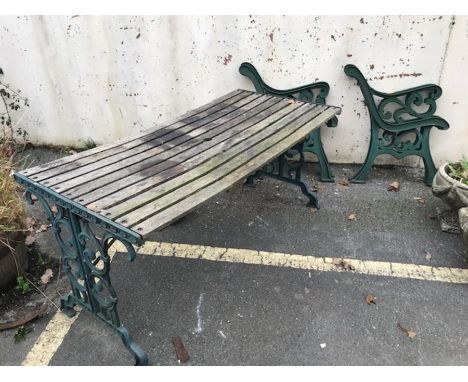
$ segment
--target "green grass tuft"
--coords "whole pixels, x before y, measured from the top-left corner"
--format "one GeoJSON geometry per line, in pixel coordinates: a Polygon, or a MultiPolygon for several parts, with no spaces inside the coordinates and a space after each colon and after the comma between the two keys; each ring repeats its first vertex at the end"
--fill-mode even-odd
{"type": "Polygon", "coordinates": [[[454,162],[450,163],[447,165],[448,171],[447,170],[448,175],[466,185],[468,185],[468,160],[464,158],[458,162],[454,162]]]}
{"type": "Polygon", "coordinates": [[[0,237],[2,233],[24,229],[25,213],[24,204],[18,192],[18,186],[11,175],[14,167],[13,162],[13,154],[14,150],[9,142],[0,142],[0,237]]]}

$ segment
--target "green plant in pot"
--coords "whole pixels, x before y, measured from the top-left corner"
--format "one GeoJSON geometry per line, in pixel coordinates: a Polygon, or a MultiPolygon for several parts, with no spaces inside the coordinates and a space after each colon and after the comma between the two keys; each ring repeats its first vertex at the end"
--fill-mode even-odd
{"type": "Polygon", "coordinates": [[[458,212],[458,216],[465,246],[465,256],[468,261],[468,160],[465,158],[457,162],[448,162],[441,166],[434,177],[432,188],[433,194],[442,200],[453,210],[458,212]]]}

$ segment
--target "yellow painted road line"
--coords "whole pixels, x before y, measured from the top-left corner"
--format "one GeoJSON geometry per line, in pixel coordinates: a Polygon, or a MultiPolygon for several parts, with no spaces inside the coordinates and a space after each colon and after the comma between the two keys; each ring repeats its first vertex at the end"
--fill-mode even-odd
{"type": "MultiPolygon", "coordinates": [[[[343,258],[344,267],[336,265],[338,258],[309,256],[242,249],[213,247],[207,246],[159,242],[148,242],[138,249],[138,254],[147,255],[166,256],[193,259],[200,259],[225,262],[264,265],[320,271],[345,272],[368,275],[415,279],[421,280],[468,284],[468,269],[441,267],[381,261],[360,260],[343,258]],[[354,268],[350,271],[348,265],[354,268]]],[[[117,244],[116,251],[124,252],[125,248],[117,244]]]]}
{"type": "Polygon", "coordinates": [[[61,312],[57,311],[37,340],[21,364],[21,366],[44,366],[48,365],[56,351],[61,344],[65,336],[68,332],[71,326],[78,316],[79,312],[72,318],[70,318],[61,312]]]}
{"type": "MultiPolygon", "coordinates": [[[[81,309],[76,306],[77,313],[74,317],[70,318],[60,311],[57,311],[54,316],[49,322],[44,330],[38,338],[33,346],[21,364],[21,366],[47,366],[59,347],[62,343],[64,338],[69,331],[72,325],[79,316],[81,309]]],[[[115,243],[108,251],[111,261],[116,251],[117,246],[115,243]]],[[[120,252],[125,247],[118,246],[120,252]]]]}
{"type": "MultiPolygon", "coordinates": [[[[213,261],[248,264],[253,264],[320,271],[343,272],[368,275],[415,279],[421,280],[468,284],[468,269],[440,267],[380,261],[375,261],[340,258],[345,267],[337,265],[337,258],[309,256],[242,249],[159,242],[147,242],[137,250],[138,254],[145,255],[194,259],[201,259],[213,261]]],[[[74,318],[70,319],[61,312],[57,312],[38,339],[21,365],[48,365],[79,313],[74,318]]],[[[126,248],[117,241],[109,252],[111,259],[116,252],[126,252],[126,248]]]]}

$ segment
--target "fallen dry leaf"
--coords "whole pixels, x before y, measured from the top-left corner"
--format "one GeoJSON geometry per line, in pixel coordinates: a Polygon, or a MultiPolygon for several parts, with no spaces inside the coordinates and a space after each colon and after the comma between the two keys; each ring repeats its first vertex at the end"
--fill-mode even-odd
{"type": "Polygon", "coordinates": [[[430,252],[429,251],[425,251],[424,254],[425,254],[425,258],[428,260],[431,260],[432,256],[430,252]]]}
{"type": "Polygon", "coordinates": [[[356,214],[352,213],[353,214],[349,214],[347,217],[347,220],[354,221],[358,220],[357,219],[357,218],[356,214]]]}
{"type": "Polygon", "coordinates": [[[26,220],[26,226],[28,231],[33,232],[34,230],[34,226],[36,223],[34,219],[32,218],[27,217],[26,220]]]}
{"type": "Polygon", "coordinates": [[[88,209],[94,210],[97,206],[96,203],[92,203],[86,206],[88,209]]]}
{"type": "Polygon", "coordinates": [[[343,260],[342,258],[333,258],[332,261],[333,264],[339,266],[342,264],[343,260]]]}
{"type": "Polygon", "coordinates": [[[355,270],[355,267],[343,259],[341,258],[333,258],[332,261],[332,263],[336,266],[346,270],[355,270]]]}
{"type": "Polygon", "coordinates": [[[372,304],[376,304],[376,299],[377,299],[373,294],[369,294],[367,295],[365,300],[368,305],[372,304]]]}
{"type": "Polygon", "coordinates": [[[398,192],[400,189],[400,183],[401,182],[395,181],[391,183],[390,183],[387,189],[387,191],[398,192]]]}
{"type": "Polygon", "coordinates": [[[37,231],[36,229],[36,233],[38,233],[43,232],[48,230],[48,228],[52,225],[46,224],[41,224],[41,225],[37,231]]]}
{"type": "Polygon", "coordinates": [[[402,326],[401,323],[398,323],[398,325],[399,329],[406,333],[406,334],[410,339],[414,339],[416,336],[416,332],[413,331],[402,326]]]}
{"type": "Polygon", "coordinates": [[[178,337],[172,337],[172,343],[174,347],[176,354],[177,359],[179,363],[184,363],[188,361],[189,359],[189,355],[180,337],[176,336],[178,337]]]}
{"type": "Polygon", "coordinates": [[[26,235],[25,241],[25,245],[27,246],[31,246],[35,241],[36,240],[34,236],[32,235],[28,235],[27,237],[26,235]]]}
{"type": "Polygon", "coordinates": [[[318,211],[318,209],[313,207],[311,207],[310,210],[311,213],[314,214],[318,211]]]}
{"type": "Polygon", "coordinates": [[[344,262],[344,268],[348,270],[355,270],[355,267],[349,263],[348,262],[344,262]]]}
{"type": "Polygon", "coordinates": [[[340,185],[345,186],[349,186],[349,182],[346,178],[342,178],[340,182],[339,183],[340,185]]]}
{"type": "Polygon", "coordinates": [[[414,197],[414,201],[415,199],[418,203],[422,204],[425,204],[425,199],[424,199],[421,197],[414,197]]]}
{"type": "Polygon", "coordinates": [[[42,283],[45,285],[48,284],[53,276],[53,273],[52,269],[48,268],[40,278],[42,283]]]}
{"type": "Polygon", "coordinates": [[[33,201],[37,201],[38,200],[37,196],[36,196],[33,194],[31,194],[31,200],[33,201]]]}
{"type": "Polygon", "coordinates": [[[51,210],[54,215],[58,213],[58,207],[55,205],[54,204],[51,208],[51,210]]]}

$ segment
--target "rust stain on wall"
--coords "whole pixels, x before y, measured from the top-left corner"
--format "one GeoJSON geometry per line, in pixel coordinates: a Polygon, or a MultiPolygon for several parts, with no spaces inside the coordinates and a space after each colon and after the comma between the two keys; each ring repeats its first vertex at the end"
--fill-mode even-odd
{"type": "Polygon", "coordinates": [[[376,80],[382,80],[385,78],[395,78],[400,77],[398,78],[411,77],[418,77],[422,75],[422,73],[418,73],[414,72],[412,73],[402,73],[389,75],[383,76],[376,76],[372,78],[369,78],[369,81],[376,80]]]}
{"type": "Polygon", "coordinates": [[[270,39],[270,40],[273,44],[274,40],[274,33],[276,29],[275,27],[269,34],[267,34],[270,39]]]}
{"type": "Polygon", "coordinates": [[[229,54],[225,57],[224,56],[224,60],[223,65],[226,65],[231,62],[232,58],[232,56],[233,55],[229,54]]]}

